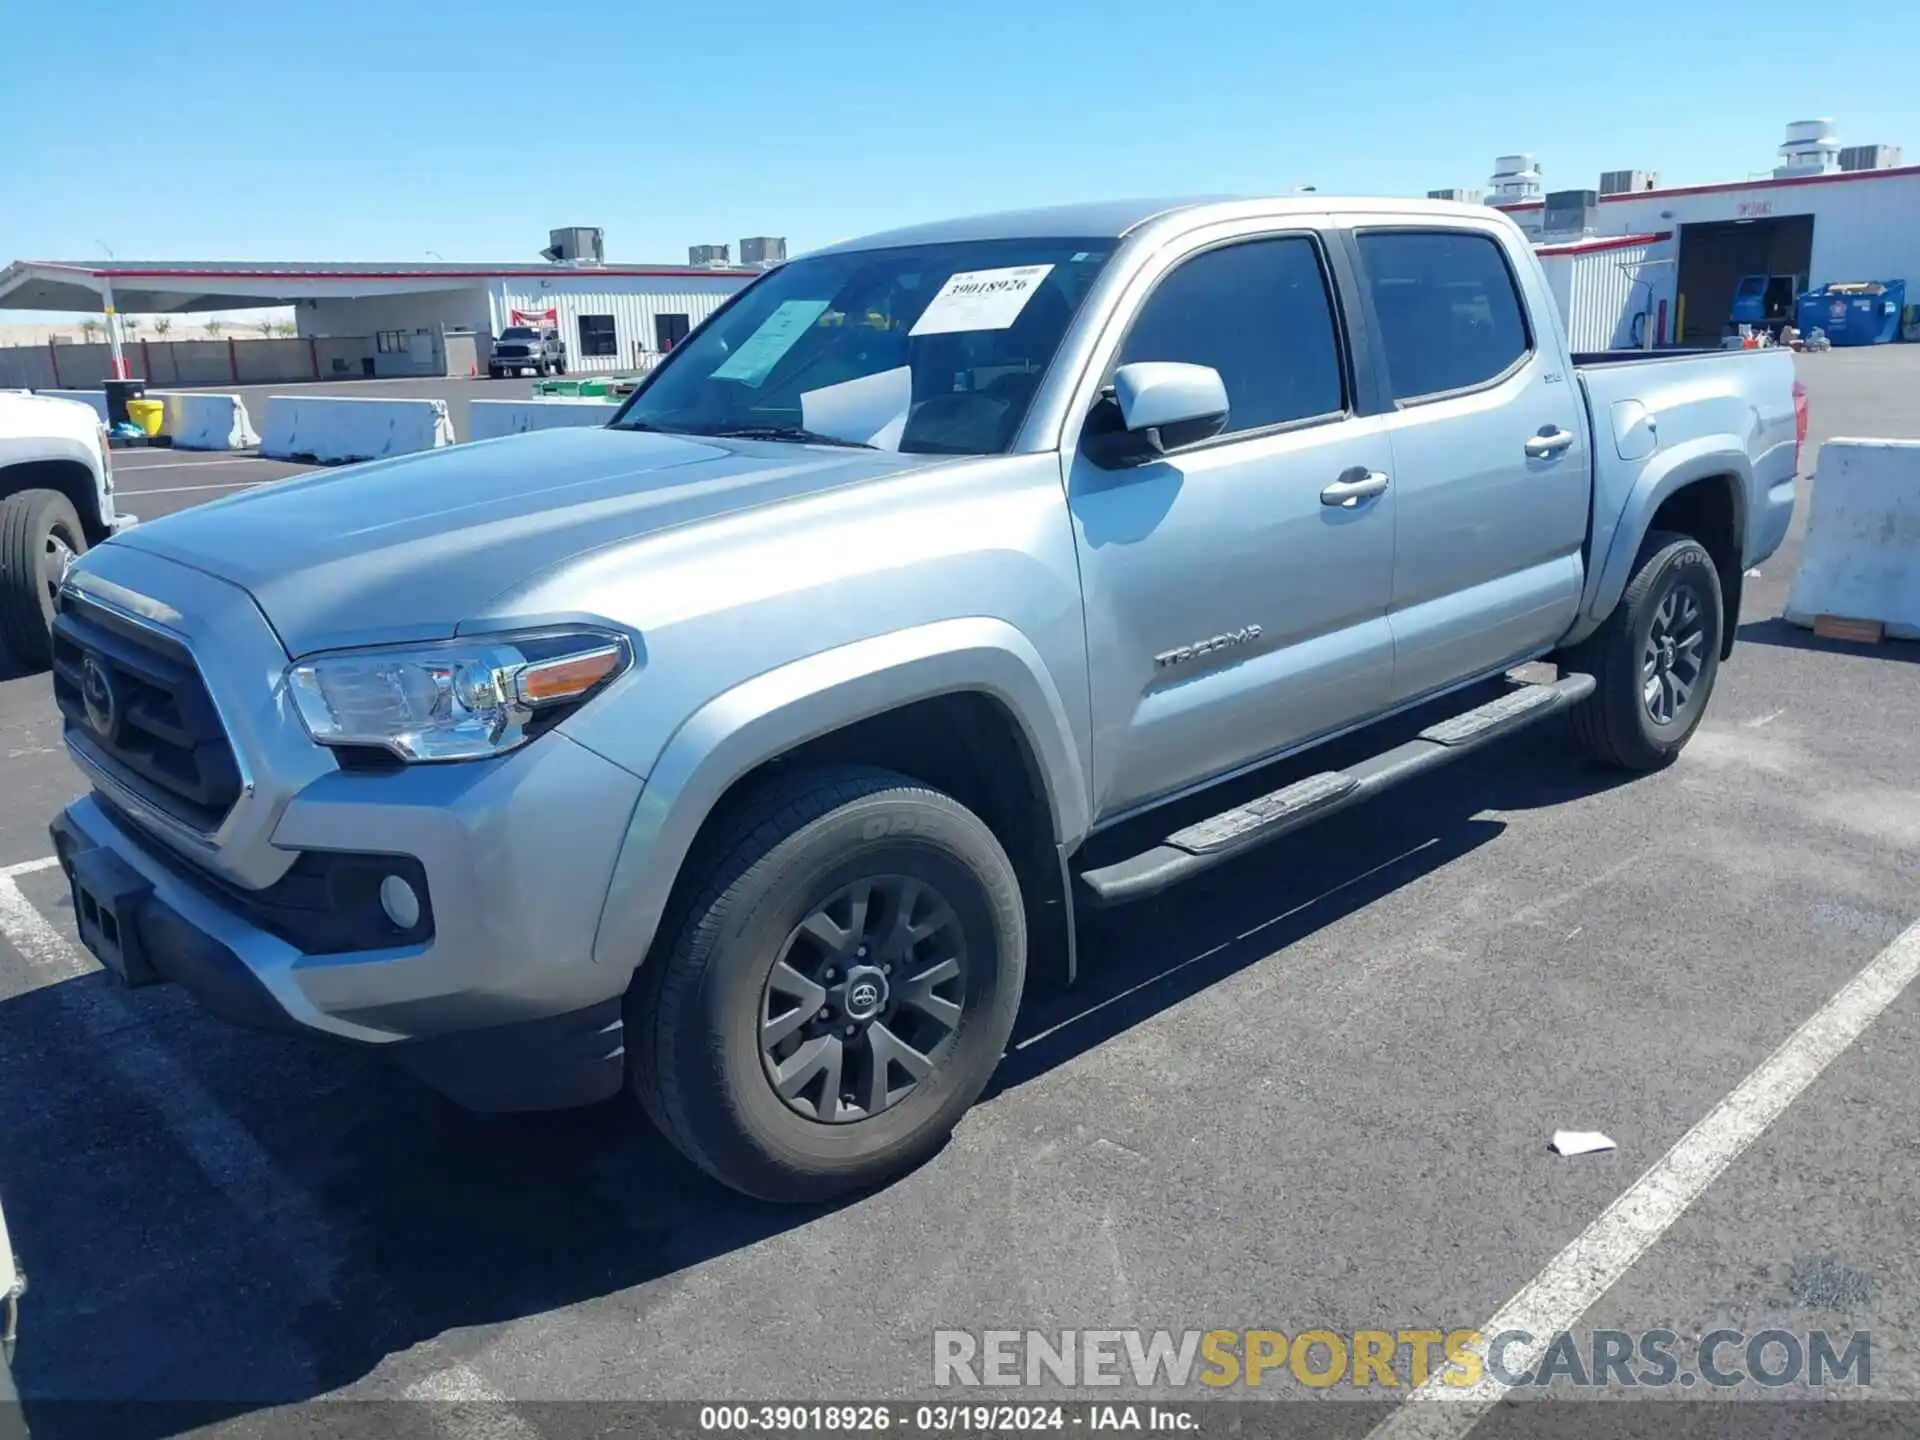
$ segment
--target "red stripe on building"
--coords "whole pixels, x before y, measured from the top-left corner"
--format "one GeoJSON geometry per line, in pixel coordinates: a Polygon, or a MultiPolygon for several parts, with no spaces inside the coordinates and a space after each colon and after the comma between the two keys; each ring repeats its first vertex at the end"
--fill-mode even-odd
{"type": "MultiPolygon", "coordinates": [[[[1600,204],[1644,199],[1761,189],[1775,189],[1920,175],[1920,165],[1872,170],[1832,172],[1818,175],[1773,178],[1625,192],[1598,196],[1600,204]]],[[[1508,213],[1544,208],[1544,201],[1493,206],[1508,213]]]]}

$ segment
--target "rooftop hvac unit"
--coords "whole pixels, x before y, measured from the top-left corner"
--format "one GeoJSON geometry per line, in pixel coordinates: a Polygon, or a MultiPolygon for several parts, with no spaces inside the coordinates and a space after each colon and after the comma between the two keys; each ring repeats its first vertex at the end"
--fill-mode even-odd
{"type": "Polygon", "coordinates": [[[1658,185],[1658,172],[1638,170],[1615,170],[1602,173],[1599,183],[1599,194],[1603,196],[1634,193],[1656,189],[1658,185]]]}
{"type": "Polygon", "coordinates": [[[1469,204],[1478,204],[1482,197],[1481,191],[1460,187],[1448,188],[1429,190],[1426,194],[1428,199],[1451,201],[1469,204]]]}
{"type": "Polygon", "coordinates": [[[604,231],[597,227],[564,227],[550,231],[550,245],[540,252],[549,262],[570,264],[595,265],[604,264],[604,231]]]}
{"type": "Polygon", "coordinates": [[[1899,146],[1880,144],[1845,146],[1838,151],[1839,168],[1845,172],[1855,172],[1894,168],[1900,166],[1903,152],[1899,146]]]}
{"type": "Polygon", "coordinates": [[[689,246],[689,264],[696,267],[724,268],[730,266],[730,246],[723,244],[715,244],[689,246]]]}
{"type": "Polygon", "coordinates": [[[742,238],[740,242],[740,258],[743,265],[765,267],[782,263],[788,258],[785,237],[758,236],[742,238]]]}
{"type": "Polygon", "coordinates": [[[1591,190],[1571,190],[1549,193],[1545,198],[1542,231],[1547,234],[1589,234],[1597,230],[1598,214],[1598,193],[1591,190]]]}
{"type": "Polygon", "coordinates": [[[1834,123],[1830,118],[1791,122],[1786,128],[1785,138],[1777,151],[1784,162],[1774,170],[1774,178],[1791,178],[1833,172],[1839,168],[1837,158],[1841,148],[1834,123]]]}

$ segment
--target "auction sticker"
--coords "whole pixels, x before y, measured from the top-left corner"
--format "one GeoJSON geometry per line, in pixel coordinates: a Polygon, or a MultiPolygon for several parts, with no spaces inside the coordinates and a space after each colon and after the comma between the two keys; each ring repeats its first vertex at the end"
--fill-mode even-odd
{"type": "Polygon", "coordinates": [[[910,329],[909,336],[1007,329],[1012,325],[1054,266],[1049,264],[959,272],[950,277],[910,329]]]}
{"type": "Polygon", "coordinates": [[[824,300],[789,300],[781,303],[762,325],[723,363],[712,372],[710,378],[737,380],[757,388],[778,362],[827,308],[829,302],[824,300]]]}

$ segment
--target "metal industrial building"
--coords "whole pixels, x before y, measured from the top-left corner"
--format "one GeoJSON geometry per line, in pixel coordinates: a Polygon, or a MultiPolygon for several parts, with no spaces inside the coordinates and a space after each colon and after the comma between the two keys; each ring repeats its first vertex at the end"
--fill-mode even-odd
{"type": "Polygon", "coordinates": [[[451,263],[282,264],[245,262],[16,262],[0,272],[0,308],[107,315],[108,344],[0,349],[0,385],[83,386],[115,373],[139,375],[153,383],[206,383],[485,373],[492,339],[514,324],[557,329],[566,345],[570,370],[589,373],[642,371],[761,270],[720,266],[608,264],[598,259],[600,231],[581,228],[554,232],[547,264],[470,265],[451,263]],[[172,339],[125,343],[120,317],[243,310],[291,305],[297,334],[292,340],[172,339]]]}
{"type": "MultiPolygon", "coordinates": [[[[1790,278],[1794,293],[1836,282],[1905,280],[1920,291],[1920,166],[1902,166],[1899,148],[1881,144],[1842,147],[1830,119],[1793,122],[1778,150],[1778,164],[1765,176],[1713,184],[1663,187],[1651,171],[1608,171],[1594,190],[1547,192],[1531,154],[1499,158],[1486,201],[1509,214],[1533,236],[1577,350],[1672,344],[1717,346],[1729,332],[1735,283],[1746,276],[1790,278]]],[[[1446,198],[1466,198],[1461,191],[1443,191],[1446,198]]]]}

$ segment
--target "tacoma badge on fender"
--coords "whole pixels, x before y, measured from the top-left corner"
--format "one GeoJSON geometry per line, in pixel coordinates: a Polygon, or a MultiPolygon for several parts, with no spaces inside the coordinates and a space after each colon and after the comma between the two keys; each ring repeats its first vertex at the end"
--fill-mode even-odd
{"type": "Polygon", "coordinates": [[[1256,624],[1239,628],[1190,645],[1183,646],[1157,654],[1154,658],[1156,667],[1167,668],[1210,653],[1257,640],[1262,632],[1261,627],[1256,624]]]}

